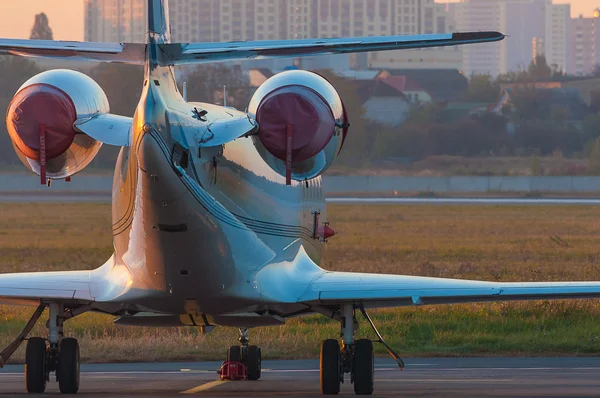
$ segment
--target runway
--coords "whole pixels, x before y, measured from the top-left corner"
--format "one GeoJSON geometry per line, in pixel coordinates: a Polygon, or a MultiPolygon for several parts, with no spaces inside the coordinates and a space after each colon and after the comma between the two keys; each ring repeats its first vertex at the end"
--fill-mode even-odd
{"type": "MultiPolygon", "coordinates": [[[[445,198],[441,197],[435,198],[403,197],[331,197],[326,199],[327,204],[351,204],[355,205],[366,204],[383,204],[406,205],[415,204],[468,205],[573,205],[585,206],[600,205],[600,198],[481,198],[461,197],[445,198]]],[[[111,203],[112,196],[108,193],[81,194],[77,193],[16,193],[0,193],[0,203],[111,203]]]]}
{"type": "MultiPolygon", "coordinates": [[[[381,358],[376,361],[376,380],[374,397],[467,397],[600,396],[600,358],[463,358],[407,359],[405,370],[401,372],[390,359],[381,358]]],[[[258,381],[219,382],[215,370],[220,366],[219,362],[185,363],[116,364],[82,365],[80,396],[90,395],[96,397],[141,396],[183,397],[196,395],[206,397],[311,397],[320,395],[318,361],[312,360],[291,361],[263,361],[263,377],[258,381]]],[[[32,396],[24,393],[23,365],[12,365],[0,370],[0,396],[32,396]]],[[[352,385],[347,381],[342,387],[341,396],[354,396],[352,385]]],[[[50,382],[47,389],[48,394],[58,394],[58,383],[50,382]]]]}
{"type": "Polygon", "coordinates": [[[600,205],[600,199],[590,198],[471,198],[467,197],[461,198],[445,198],[441,197],[435,198],[401,197],[377,198],[334,197],[326,199],[327,203],[346,204],[435,204],[458,205],[600,205]]]}

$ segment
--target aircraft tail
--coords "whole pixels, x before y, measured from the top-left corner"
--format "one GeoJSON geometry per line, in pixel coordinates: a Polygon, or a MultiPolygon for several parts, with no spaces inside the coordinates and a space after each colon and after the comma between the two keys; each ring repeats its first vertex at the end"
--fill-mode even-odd
{"type": "Polygon", "coordinates": [[[148,0],[148,35],[147,40],[148,44],[163,44],[170,43],[171,39],[170,23],[169,18],[169,9],[168,0],[148,0]]]}

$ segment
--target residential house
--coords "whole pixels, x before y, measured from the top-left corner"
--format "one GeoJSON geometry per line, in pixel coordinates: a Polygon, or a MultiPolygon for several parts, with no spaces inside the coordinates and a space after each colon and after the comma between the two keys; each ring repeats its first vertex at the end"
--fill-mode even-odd
{"type": "Polygon", "coordinates": [[[420,103],[430,103],[434,101],[431,94],[424,89],[416,82],[405,76],[390,76],[385,78],[381,77],[378,79],[384,83],[389,85],[405,95],[411,103],[419,104],[420,103]]]}
{"type": "Polygon", "coordinates": [[[378,73],[376,78],[381,79],[392,77],[402,76],[406,78],[408,82],[414,82],[415,86],[410,88],[417,88],[426,92],[431,96],[431,100],[439,103],[458,99],[468,88],[468,79],[464,76],[456,69],[396,69],[392,70],[384,70],[378,73]]]}
{"type": "Polygon", "coordinates": [[[392,86],[379,79],[373,80],[357,80],[358,89],[357,93],[362,104],[365,110],[364,118],[389,127],[396,127],[402,124],[406,119],[412,105],[405,94],[392,86]]]}

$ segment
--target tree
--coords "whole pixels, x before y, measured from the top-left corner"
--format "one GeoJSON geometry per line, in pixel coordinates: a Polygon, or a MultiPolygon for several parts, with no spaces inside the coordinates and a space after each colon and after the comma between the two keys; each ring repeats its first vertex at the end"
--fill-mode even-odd
{"type": "Polygon", "coordinates": [[[597,114],[591,114],[587,116],[583,123],[583,133],[586,141],[589,142],[596,140],[600,135],[600,114],[596,113],[597,114]]]}
{"type": "Polygon", "coordinates": [[[35,16],[35,22],[33,27],[31,31],[30,39],[45,40],[53,40],[53,34],[51,29],[49,26],[49,22],[47,17],[45,13],[40,13],[35,16]]]}
{"type": "Polygon", "coordinates": [[[600,175],[600,137],[593,141],[593,143],[590,152],[588,164],[588,173],[592,175],[600,175]]]}
{"type": "Polygon", "coordinates": [[[221,64],[201,64],[192,69],[188,69],[186,79],[180,78],[180,82],[187,81],[188,102],[201,102],[212,103],[220,105],[224,104],[224,86],[226,86],[227,94],[227,105],[242,110],[246,109],[250,100],[249,83],[249,78],[240,67],[231,67],[221,64]]]}
{"type": "Polygon", "coordinates": [[[135,65],[127,65],[108,63],[101,63],[90,72],[89,76],[97,82],[105,92],[109,101],[111,112],[117,114],[129,116],[133,115],[140,97],[142,91],[143,79],[143,67],[135,65]]]}
{"type": "MultiPolygon", "coordinates": [[[[109,102],[111,113],[127,116],[132,116],[135,111],[137,105],[141,94],[143,82],[143,67],[135,65],[127,65],[107,63],[101,63],[89,73],[90,77],[98,83],[107,96],[109,102]]],[[[104,145],[94,161],[93,166],[103,166],[110,167],[114,166],[120,148],[108,145],[104,145]]]]}
{"type": "Polygon", "coordinates": [[[512,105],[510,114],[514,123],[526,123],[532,120],[540,119],[544,119],[547,113],[549,113],[549,109],[541,109],[537,99],[538,91],[533,87],[528,87],[526,86],[518,90],[511,91],[511,101],[512,105]]]}
{"type": "Polygon", "coordinates": [[[477,74],[472,76],[469,82],[468,88],[465,94],[465,100],[477,102],[492,102],[497,100],[500,93],[500,90],[498,82],[493,80],[489,74],[477,74]]]}
{"type": "Polygon", "coordinates": [[[553,70],[547,63],[545,55],[536,55],[535,59],[531,62],[528,68],[528,74],[529,79],[536,81],[537,80],[545,80],[550,78],[553,74],[553,70]]]}
{"type": "Polygon", "coordinates": [[[550,154],[557,149],[568,155],[581,151],[585,143],[582,135],[567,126],[558,124],[546,119],[535,119],[526,124],[522,124],[517,128],[515,136],[515,147],[524,149],[526,152],[531,153],[538,151],[539,155],[545,156],[550,154]]]}
{"type": "MultiPolygon", "coordinates": [[[[13,97],[21,85],[32,76],[37,74],[41,71],[37,64],[26,58],[5,55],[0,57],[0,68],[3,72],[0,76],[0,108],[1,112],[5,113],[13,97]]],[[[12,146],[4,121],[0,125],[0,164],[7,165],[21,164],[12,146]]]]}
{"type": "Polygon", "coordinates": [[[434,103],[423,103],[425,104],[420,104],[412,108],[407,117],[407,122],[418,123],[432,123],[437,122],[440,115],[442,109],[438,104],[434,103]]]}
{"type": "Polygon", "coordinates": [[[435,144],[429,136],[429,131],[432,125],[407,122],[398,129],[380,127],[373,143],[371,155],[373,159],[405,158],[410,159],[421,159],[434,154],[435,149],[431,146],[435,144]]]}

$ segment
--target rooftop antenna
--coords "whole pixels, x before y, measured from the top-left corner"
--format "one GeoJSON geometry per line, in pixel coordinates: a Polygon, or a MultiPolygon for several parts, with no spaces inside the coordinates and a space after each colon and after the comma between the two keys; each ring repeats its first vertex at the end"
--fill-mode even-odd
{"type": "Polygon", "coordinates": [[[222,106],[227,107],[227,89],[225,84],[223,87],[224,103],[224,105],[222,106]]]}
{"type": "Polygon", "coordinates": [[[185,80],[183,83],[183,98],[186,103],[188,101],[187,92],[187,83],[185,80]]]}

